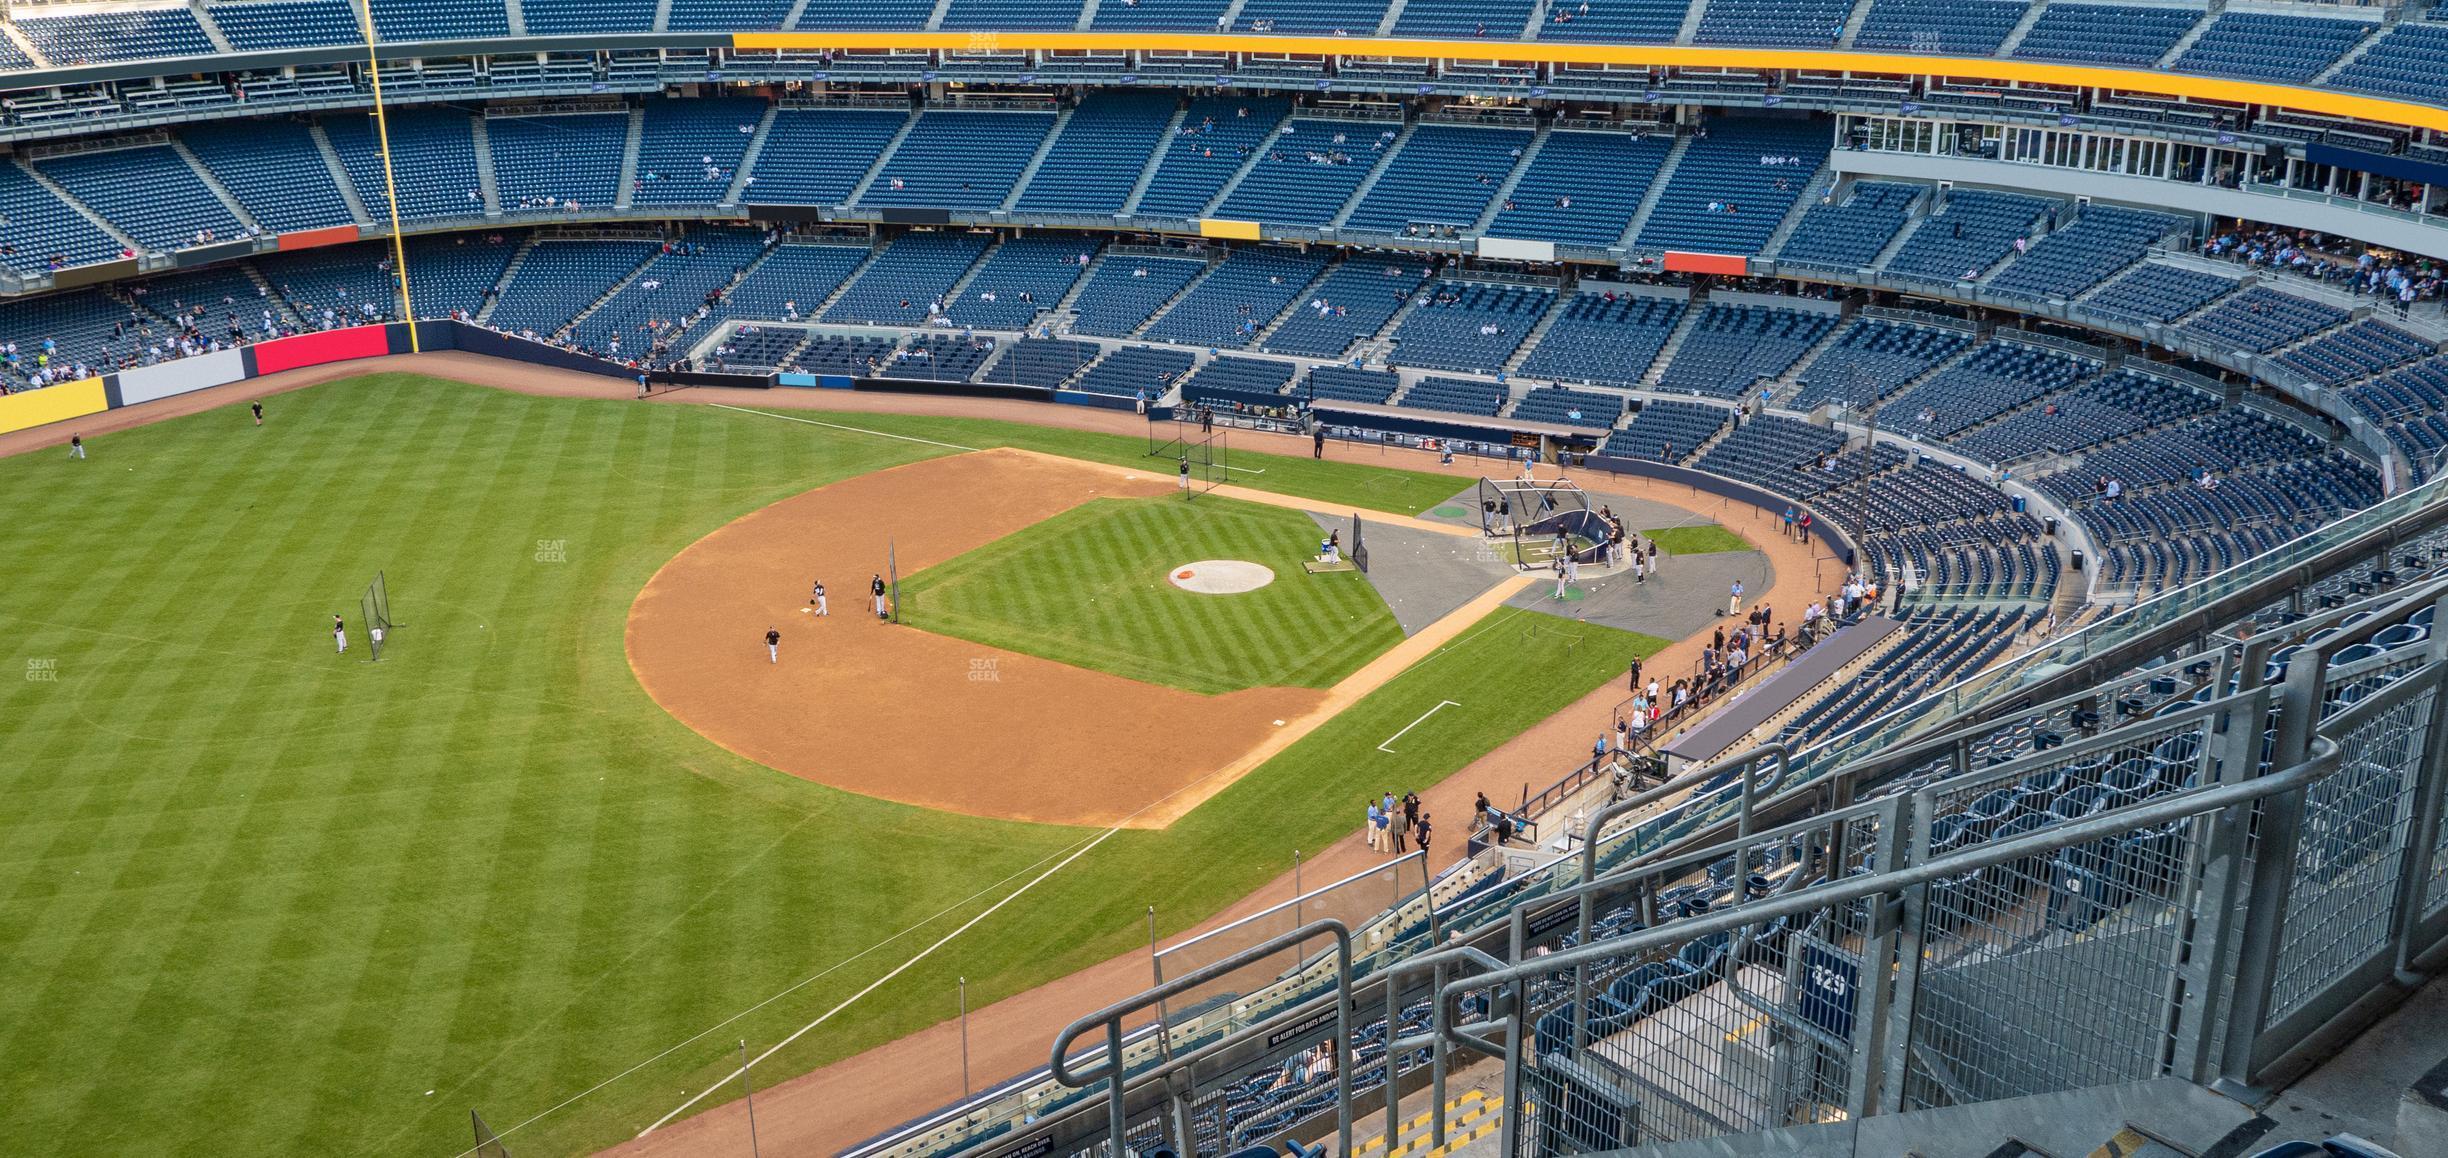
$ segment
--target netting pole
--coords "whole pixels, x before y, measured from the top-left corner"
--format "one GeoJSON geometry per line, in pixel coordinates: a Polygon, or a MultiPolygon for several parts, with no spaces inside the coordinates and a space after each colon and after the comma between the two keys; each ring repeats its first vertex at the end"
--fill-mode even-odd
{"type": "Polygon", "coordinates": [[[749,1072],[749,1060],[744,1039],[739,1040],[740,1063],[740,1078],[743,1089],[751,1141],[752,1158],[761,1158],[757,1130],[753,1100],[753,1092],[749,1072]]]}
{"type": "Polygon", "coordinates": [[[966,980],[963,976],[958,978],[959,996],[959,1022],[964,1098],[970,1096],[973,1092],[970,1069],[969,1046],[968,1017],[966,998],[966,980]]]}

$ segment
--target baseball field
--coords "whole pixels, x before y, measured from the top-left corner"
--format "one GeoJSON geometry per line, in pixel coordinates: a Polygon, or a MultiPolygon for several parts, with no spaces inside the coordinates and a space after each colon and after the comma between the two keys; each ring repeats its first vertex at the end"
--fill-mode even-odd
{"type": "MultiPolygon", "coordinates": [[[[968,419],[876,414],[798,417],[722,408],[534,397],[407,375],[377,374],[275,396],[260,430],[238,404],[95,439],[82,463],[47,452],[0,460],[0,662],[0,1025],[0,1135],[58,1154],[457,1154],[475,1106],[522,1156],[585,1153],[623,1140],[729,1071],[740,1039],[761,1050],[854,995],[969,921],[989,915],[801,1039],[760,1073],[798,1073],[949,1018],[958,976],[977,1006],[1144,945],[1150,905],[1160,933],[1185,928],[1279,875],[1292,851],[1347,837],[1364,793],[1430,786],[1608,679],[1665,641],[1507,607],[1423,646],[1404,638],[1364,580],[1299,572],[1320,531],[1304,513],[1170,492],[1135,438],[968,419]],[[1103,820],[1096,799],[1186,792],[1161,777],[1323,703],[1297,736],[1162,825],[1103,820]],[[1272,587],[1222,598],[1161,589],[1163,566],[1208,557],[1282,563],[1272,587]],[[913,598],[906,626],[862,615],[867,579],[892,551],[913,598]],[[379,664],[366,656],[356,600],[379,570],[398,622],[379,664]],[[1069,735],[1093,772],[1064,787],[1023,757],[1069,735]],[[1015,819],[1069,790],[1074,824],[1015,819]],[[829,622],[804,612],[812,577],[831,586],[829,622]],[[760,642],[770,623],[788,634],[776,665],[760,642]],[[334,653],[333,614],[351,621],[352,650],[334,653]]],[[[1370,465],[1238,453],[1245,487],[1345,507],[1414,515],[1453,495],[1457,480],[1370,465]]]]}

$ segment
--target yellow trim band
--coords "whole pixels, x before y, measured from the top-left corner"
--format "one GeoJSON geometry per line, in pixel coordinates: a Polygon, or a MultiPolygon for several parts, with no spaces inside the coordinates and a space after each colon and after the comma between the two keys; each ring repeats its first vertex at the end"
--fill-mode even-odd
{"type": "Polygon", "coordinates": [[[1832,51],[1474,40],[1466,41],[1186,33],[974,32],[799,32],[734,33],[735,50],[1146,51],[1356,56],[1501,62],[1829,71],[2024,82],[2086,88],[2105,88],[2273,107],[2448,132],[2448,109],[2383,98],[2269,83],[2182,75],[2163,71],[1997,59],[1832,51]]]}
{"type": "Polygon", "coordinates": [[[1227,219],[1198,219],[1199,235],[1206,238],[1256,240],[1261,239],[1261,223],[1256,221],[1246,221],[1227,219]]]}

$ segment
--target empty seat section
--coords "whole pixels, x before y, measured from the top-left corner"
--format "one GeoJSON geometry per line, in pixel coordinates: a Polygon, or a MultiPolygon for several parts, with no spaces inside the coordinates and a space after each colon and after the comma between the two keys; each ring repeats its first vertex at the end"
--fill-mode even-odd
{"type": "Polygon", "coordinates": [[[280,2],[216,4],[205,9],[228,41],[241,52],[308,46],[361,43],[362,35],[356,6],[344,0],[284,0],[280,2]]]}
{"type": "Polygon", "coordinates": [[[652,29],[657,6],[654,0],[522,0],[523,21],[530,35],[555,35],[620,32],[644,32],[652,29]]]}
{"type": "Polygon", "coordinates": [[[766,107],[762,100],[726,98],[650,99],[644,107],[632,200],[633,205],[706,205],[723,201],[766,107]]]}
{"type": "Polygon", "coordinates": [[[726,31],[779,29],[792,7],[790,0],[671,0],[667,26],[670,31],[726,31]]]}
{"type": "Polygon", "coordinates": [[[2089,62],[2145,68],[2165,56],[2204,15],[2202,9],[2192,8],[2059,3],[2049,5],[2009,55],[2029,59],[2089,62]]]}
{"type": "Polygon", "coordinates": [[[1094,343],[1055,339],[1025,338],[1006,345],[1001,354],[985,372],[984,381],[992,383],[1033,386],[1051,390],[1062,385],[1095,360],[1102,350],[1094,343]]]}
{"type": "Polygon", "coordinates": [[[351,212],[306,124],[290,121],[222,121],[192,124],[180,129],[180,140],[265,230],[275,233],[351,223],[351,212]]]}
{"type": "Polygon", "coordinates": [[[1859,406],[1903,386],[1961,352],[1972,341],[1969,333],[1949,328],[1916,325],[1874,318],[1858,318],[1796,377],[1802,387],[1788,405],[1804,411],[1828,402],[1859,406]]]}
{"type": "Polygon", "coordinates": [[[435,41],[480,38],[506,38],[510,31],[504,0],[370,0],[373,20],[380,38],[386,41],[435,41]]]}
{"type": "Polygon", "coordinates": [[[1707,4],[1694,37],[1694,43],[1829,48],[1836,46],[1852,6],[1849,0],[1700,0],[1707,4]]]}
{"type": "Polygon", "coordinates": [[[1946,283],[1979,276],[2013,252],[2013,240],[2030,235],[2055,204],[2040,198],[1984,190],[1956,188],[1937,212],[1922,220],[1884,268],[1889,274],[1914,280],[1946,283]]]}
{"type": "Polygon", "coordinates": [[[1230,6],[1229,0],[1119,0],[1112,4],[1100,3],[1091,26],[1096,31],[1184,31],[1205,32],[1218,30],[1219,22],[1230,6]]]}
{"type": "Polygon", "coordinates": [[[2334,63],[2376,26],[2364,23],[2268,13],[2225,11],[2171,66],[2172,72],[2232,76],[2289,83],[2305,82],[2334,63]]]}
{"type": "Polygon", "coordinates": [[[990,337],[943,334],[921,334],[913,336],[898,349],[890,352],[874,372],[890,377],[951,382],[968,381],[993,355],[996,342],[990,337]]]}
{"type": "Polygon", "coordinates": [[[1290,108],[1283,98],[1226,95],[1192,100],[1175,134],[1166,147],[1134,212],[1139,216],[1193,218],[1205,215],[1208,206],[1255,150],[1265,147],[1290,108]]]}
{"type": "Polygon", "coordinates": [[[1636,241],[1642,247],[1748,255],[1757,253],[1825,161],[1829,142],[1827,127],[1813,122],[1722,118],[1708,126],[1709,137],[1692,141],[1669,177],[1636,241]]]}
{"type": "Polygon", "coordinates": [[[1647,194],[1673,144],[1671,135],[1554,130],[1549,134],[1486,231],[1494,236],[1555,241],[1560,244],[1606,247],[1617,243],[1647,194]]]}
{"type": "Polygon", "coordinates": [[[861,205],[916,206],[980,210],[1000,207],[1054,121],[1052,113],[957,110],[925,110],[861,197],[861,205]]]}
{"type": "Polygon", "coordinates": [[[1215,211],[1217,217],[1301,226],[1322,226],[1330,223],[1360,184],[1387,158],[1399,126],[1381,122],[1295,117],[1264,148],[1252,168],[1215,211]]]}
{"type": "Polygon", "coordinates": [[[1659,389],[1730,399],[1747,396],[1758,379],[1779,377],[1833,329],[1838,319],[1835,315],[1768,308],[1759,306],[1711,304],[1696,320],[1658,381],[1659,389]]]}
{"type": "Polygon", "coordinates": [[[1687,305],[1682,299],[1585,290],[1573,296],[1520,367],[1523,374],[1534,377],[1631,387],[1640,384],[1654,359],[1683,317],[1687,305]]]}
{"type": "Polygon", "coordinates": [[[2069,298],[2141,259],[2151,244],[2186,227],[2184,221],[2170,214],[2092,203],[2073,222],[2042,237],[1988,282],[1991,291],[2010,297],[2036,301],[2054,298],[2069,298]]]}
{"type": "Polygon", "coordinates": [[[2421,100],[2436,100],[2442,77],[2448,76],[2448,24],[2435,17],[2426,21],[2405,20],[2384,35],[2382,39],[2325,82],[2330,87],[2421,100]]]}
{"type": "Polygon", "coordinates": [[[1241,357],[1217,356],[1196,371],[1183,386],[1182,401],[1222,407],[1240,405],[1262,408],[1282,407],[1290,401],[1282,391],[1291,381],[1297,367],[1291,362],[1241,357]]]}
{"type": "Polygon", "coordinates": [[[1070,384],[1069,389],[1132,398],[1143,391],[1148,399],[1161,398],[1187,375],[1195,359],[1190,352],[1171,348],[1135,346],[1114,350],[1096,362],[1070,384]]]}
{"type": "Polygon", "coordinates": [[[95,12],[59,16],[41,15],[42,8],[16,9],[12,23],[40,53],[57,67],[151,58],[209,56],[218,52],[190,10],[184,7],[95,12]]]}
{"type": "Polygon", "coordinates": [[[1355,344],[1377,334],[1410,299],[1426,276],[1426,267],[1357,254],[1328,273],[1296,302],[1291,313],[1259,347],[1270,352],[1341,359],[1355,344]]]}
{"type": "Polygon", "coordinates": [[[1520,40],[1536,6],[1535,0],[1407,0],[1391,31],[1392,36],[1449,39],[1492,39],[1511,41],[1520,40]]]}
{"type": "Polygon", "coordinates": [[[2181,267],[2145,263],[2099,290],[2083,302],[2086,311],[2109,319],[2137,323],[2163,323],[2193,312],[2221,296],[2235,290],[2240,283],[2233,278],[2181,267]]]}
{"type": "Polygon", "coordinates": [[[1474,282],[1439,281],[1423,294],[1394,334],[1395,348],[1387,360],[1404,366],[1490,374],[1501,369],[1554,301],[1554,291],[1542,287],[1474,282]]]}
{"type": "Polygon", "coordinates": [[[1151,340],[1245,349],[1272,320],[1295,301],[1323,267],[1325,259],[1284,249],[1254,248],[1236,250],[1182,294],[1178,301],[1144,332],[1151,340]]]}
{"type": "Polygon", "coordinates": [[[1922,194],[1922,187],[1885,182],[1865,181],[1855,183],[1840,200],[1814,205],[1806,211],[1776,256],[1779,262],[1848,270],[1866,267],[1905,227],[1911,210],[1922,194]]]}
{"type": "Polygon", "coordinates": [[[948,0],[940,27],[950,30],[977,29],[1002,30],[1069,30],[1075,27],[1081,16],[1082,0],[948,0]]]}
{"type": "Polygon", "coordinates": [[[1165,130],[1177,105],[1170,92],[1099,91],[1088,94],[1074,109],[1013,207],[1022,212],[1119,214],[1140,173],[1163,142],[1165,130]]]}
{"type": "Polygon", "coordinates": [[[2349,315],[2344,308],[2290,295],[2265,286],[2258,286],[2224,300],[2183,326],[2182,331],[2202,340],[2225,344],[2229,348],[2265,353],[2346,321],[2349,315]]]}
{"type": "Polygon", "coordinates": [[[992,239],[990,234],[934,231],[908,233],[886,245],[823,315],[828,322],[915,326],[925,323],[942,299],[983,252],[992,239]]]}
{"type": "Polygon", "coordinates": [[[2278,363],[2321,384],[2338,384],[2361,378],[2436,353],[2435,345],[2395,327],[2364,318],[2323,336],[2277,358],[2278,363]]]}
{"type": "Polygon", "coordinates": [[[810,0],[791,27],[802,30],[912,30],[925,28],[934,10],[933,0],[810,0]]]}
{"type": "Polygon", "coordinates": [[[1992,0],[1876,0],[1853,44],[1863,51],[1909,51],[1964,56],[1987,56],[1994,53],[2029,9],[2028,3],[1998,3],[1992,0]]]}
{"type": "Polygon", "coordinates": [[[1450,226],[1462,230],[1472,230],[1533,137],[1529,129],[1500,129],[1429,124],[1415,128],[1375,184],[1346,218],[1345,229],[1397,233],[1412,225],[1450,226]]]}
{"type": "Polygon", "coordinates": [[[754,230],[699,229],[650,260],[632,279],[576,324],[571,334],[585,348],[609,353],[613,338],[619,338],[621,358],[648,356],[660,349],[674,352],[689,339],[686,319],[705,302],[709,293],[729,285],[737,270],[753,261],[764,247],[763,237],[754,230]]]}
{"type": "Polygon", "coordinates": [[[1719,433],[1731,422],[1733,412],[1722,407],[1699,403],[1664,400],[1643,402],[1629,423],[1610,434],[1600,453],[1617,457],[1674,462],[1686,461],[1701,444],[1719,433]]]}
{"type": "Polygon", "coordinates": [[[1208,267],[1203,259],[1165,258],[1109,252],[1074,299],[1075,332],[1117,338],[1135,331],[1208,267]]]}
{"type": "Polygon", "coordinates": [[[1388,402],[1401,385],[1399,375],[1389,372],[1364,370],[1350,367],[1318,366],[1311,370],[1296,393],[1302,393],[1316,401],[1334,401],[1357,402],[1382,405],[1388,402]]]}
{"type": "Polygon", "coordinates": [[[868,260],[873,251],[863,244],[786,244],[775,247],[732,288],[711,319],[717,322],[733,318],[790,321],[805,320],[868,260]]]}
{"type": "Polygon", "coordinates": [[[538,241],[530,246],[484,321],[493,328],[514,333],[530,333],[549,338],[566,326],[575,316],[656,253],[657,243],[643,240],[572,239],[538,241]]]}
{"type": "Polygon", "coordinates": [[[1416,381],[1402,396],[1399,404],[1405,408],[1467,414],[1486,417],[1494,417],[1509,398],[1505,387],[1492,382],[1431,376],[1416,381]]]}
{"type": "Polygon", "coordinates": [[[2155,426],[2178,421],[2214,407],[2218,400],[2200,392],[2136,369],[2122,369],[2050,399],[2046,406],[2032,407],[1954,439],[1955,448],[1992,464],[2010,463],[2041,454],[2062,454],[2123,438],[2155,426]]]}
{"type": "Polygon", "coordinates": [[[1080,258],[1093,256],[1097,244],[1092,238],[1072,236],[1030,236],[1006,239],[992,251],[949,308],[949,317],[955,325],[985,329],[1014,330],[1026,328],[1040,312],[1054,308],[1087,268],[1080,258]]]}
{"type": "Polygon", "coordinates": [[[1944,439],[2012,408],[2068,386],[2098,371],[2097,363],[2057,352],[2012,342],[1992,341],[1958,364],[1891,398],[1881,410],[1881,426],[1911,435],[1944,439]]]}
{"type": "Polygon", "coordinates": [[[607,208],[616,200],[629,120],[623,111],[582,115],[530,117],[487,117],[486,124],[501,209],[506,213],[537,212],[568,212],[568,204],[574,200],[580,207],[607,208]]]}
{"type": "Polygon", "coordinates": [[[1386,6],[1383,0],[1246,0],[1231,30],[1271,32],[1297,36],[1334,35],[1366,36],[1372,34],[1384,16],[1386,6]]]}
{"type": "Polygon", "coordinates": [[[1528,391],[1514,406],[1511,416],[1518,419],[1597,429],[1611,428],[1624,412],[1628,398],[1622,395],[1558,386],[1542,386],[1528,391]]]}
{"type": "Polygon", "coordinates": [[[236,240],[243,236],[243,227],[181,156],[167,146],[50,156],[36,163],[36,168],[121,231],[151,250],[168,251],[211,242],[236,240]]]}
{"type": "Polygon", "coordinates": [[[1747,419],[1694,463],[1697,468],[1766,486],[1781,493],[1793,493],[1796,485],[1792,477],[1797,467],[1814,465],[1823,457],[1841,450],[1845,441],[1843,434],[1802,421],[1777,415],[1760,415],[1747,419]]]}
{"type": "Polygon", "coordinates": [[[1601,0],[1588,4],[1556,2],[1546,6],[1538,36],[1540,40],[1660,44],[1672,43],[1679,33],[1692,0],[1601,0]]]}
{"type": "MultiPolygon", "coordinates": [[[[397,190],[401,218],[427,218],[474,215],[483,213],[470,119],[466,113],[449,109],[397,109],[387,114],[393,156],[392,185],[397,190]]],[[[377,220],[387,220],[390,213],[382,161],[371,116],[360,113],[342,113],[321,120],[321,127],[349,174],[361,202],[377,220]]]]}
{"type": "Polygon", "coordinates": [[[907,112],[887,109],[785,107],[778,110],[752,170],[752,180],[742,198],[751,204],[841,205],[856,188],[883,149],[909,117],[907,112]]]}

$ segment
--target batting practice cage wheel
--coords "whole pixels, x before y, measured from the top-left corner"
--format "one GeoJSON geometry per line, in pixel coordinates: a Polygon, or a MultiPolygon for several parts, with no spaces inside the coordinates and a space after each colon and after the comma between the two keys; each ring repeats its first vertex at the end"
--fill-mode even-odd
{"type": "Polygon", "coordinates": [[[382,649],[393,627],[385,573],[379,571],[361,597],[361,622],[368,633],[371,657],[374,662],[380,662],[382,649]]]}

